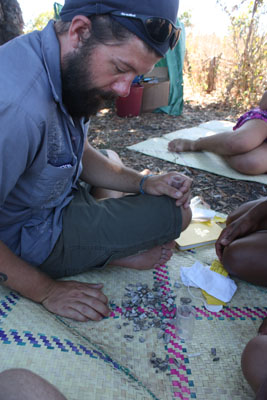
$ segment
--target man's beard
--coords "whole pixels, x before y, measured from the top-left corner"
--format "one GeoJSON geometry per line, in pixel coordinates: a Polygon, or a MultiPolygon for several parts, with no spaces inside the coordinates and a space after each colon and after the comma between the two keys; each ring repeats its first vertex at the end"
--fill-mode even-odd
{"type": "Polygon", "coordinates": [[[61,73],[62,79],[62,95],[63,103],[72,118],[80,118],[85,117],[87,120],[91,115],[95,115],[99,111],[106,100],[113,100],[116,96],[111,92],[106,92],[94,87],[90,75],[90,61],[91,51],[90,47],[84,45],[76,52],[67,54],[63,60],[61,73]]]}

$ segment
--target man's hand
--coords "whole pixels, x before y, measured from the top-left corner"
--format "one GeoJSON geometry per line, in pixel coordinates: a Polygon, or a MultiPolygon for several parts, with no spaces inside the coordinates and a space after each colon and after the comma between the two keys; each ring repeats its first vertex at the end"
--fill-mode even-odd
{"type": "Polygon", "coordinates": [[[192,179],[182,174],[175,172],[170,172],[165,174],[152,176],[147,178],[143,186],[144,190],[147,194],[156,195],[166,195],[172,198],[176,199],[176,206],[182,206],[188,208],[190,203],[190,199],[192,179]]]}
{"type": "Polygon", "coordinates": [[[223,252],[225,247],[238,238],[243,237],[260,230],[267,230],[267,198],[262,198],[257,200],[246,203],[242,205],[235,211],[229,215],[226,222],[226,226],[219,237],[215,245],[216,251],[218,257],[222,262],[222,258],[223,252]]]}
{"type": "Polygon", "coordinates": [[[43,306],[50,312],[82,322],[85,322],[89,320],[100,321],[103,317],[107,317],[109,315],[110,311],[107,305],[108,301],[107,297],[102,292],[103,284],[92,284],[75,281],[54,281],[54,282],[46,297],[42,302],[43,306]]]}
{"type": "Polygon", "coordinates": [[[227,246],[232,242],[237,239],[245,236],[257,230],[257,225],[253,219],[251,213],[247,212],[246,214],[242,215],[238,218],[227,224],[228,225],[224,228],[216,242],[215,247],[217,255],[220,261],[222,261],[222,257],[224,249],[227,246]]]}

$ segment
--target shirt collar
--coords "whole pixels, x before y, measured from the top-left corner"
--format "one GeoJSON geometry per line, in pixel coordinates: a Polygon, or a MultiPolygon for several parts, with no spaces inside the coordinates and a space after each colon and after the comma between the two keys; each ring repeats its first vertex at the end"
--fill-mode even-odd
{"type": "Polygon", "coordinates": [[[61,105],[64,109],[62,102],[62,91],[61,76],[60,53],[60,47],[58,39],[55,32],[54,25],[54,20],[50,20],[47,25],[41,32],[41,46],[43,58],[48,77],[51,87],[52,91],[55,101],[61,105]]]}

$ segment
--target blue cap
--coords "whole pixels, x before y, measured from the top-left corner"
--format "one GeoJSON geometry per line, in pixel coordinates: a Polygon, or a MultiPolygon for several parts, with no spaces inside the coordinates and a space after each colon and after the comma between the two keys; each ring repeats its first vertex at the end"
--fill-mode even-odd
{"type": "MultiPolygon", "coordinates": [[[[77,15],[82,15],[87,16],[108,14],[114,11],[122,11],[131,14],[141,14],[150,17],[157,17],[169,19],[175,26],[176,23],[179,4],[179,0],[101,0],[97,1],[93,0],[65,0],[65,4],[62,9],[60,15],[62,21],[70,21],[77,15]]],[[[157,43],[150,39],[141,21],[137,19],[116,16],[112,15],[111,17],[145,42],[158,53],[163,56],[169,50],[169,42],[157,43]]]]}

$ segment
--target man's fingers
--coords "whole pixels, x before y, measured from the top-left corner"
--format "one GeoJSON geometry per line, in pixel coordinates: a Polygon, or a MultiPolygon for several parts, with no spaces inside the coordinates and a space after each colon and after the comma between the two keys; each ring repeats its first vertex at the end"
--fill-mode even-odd
{"type": "Polygon", "coordinates": [[[82,289],[82,293],[86,296],[96,298],[100,300],[102,302],[106,304],[108,303],[108,299],[100,290],[96,288],[91,288],[92,287],[88,288],[84,288],[82,289]]]}
{"type": "Polygon", "coordinates": [[[192,191],[188,191],[185,193],[183,193],[181,197],[176,201],[176,205],[178,206],[182,206],[182,205],[186,208],[188,208],[190,204],[191,192],[192,191]]]}
{"type": "MultiPolygon", "coordinates": [[[[61,314],[64,317],[72,319],[79,322],[86,322],[90,319],[89,318],[79,312],[79,311],[72,307],[70,307],[66,310],[65,315],[61,314]]],[[[94,320],[97,321],[97,319],[94,320]]]]}
{"type": "Polygon", "coordinates": [[[188,190],[189,190],[190,187],[192,183],[192,179],[182,175],[183,176],[176,175],[178,176],[172,176],[171,178],[170,185],[177,188],[178,189],[184,192],[188,190]]]}
{"type": "Polygon", "coordinates": [[[108,317],[110,313],[110,309],[103,303],[97,299],[96,299],[92,297],[91,298],[87,296],[89,298],[84,298],[79,301],[76,302],[71,305],[71,308],[81,314],[84,319],[85,320],[89,320],[100,321],[104,317],[108,317]]]}
{"type": "Polygon", "coordinates": [[[77,302],[77,304],[81,303],[82,304],[82,308],[80,308],[80,313],[81,311],[83,315],[88,315],[88,309],[89,307],[89,312],[91,312],[91,309],[103,316],[107,317],[110,313],[110,309],[108,308],[107,303],[102,301],[102,297],[98,297],[98,298],[90,296],[86,296],[77,302]]]}
{"type": "Polygon", "coordinates": [[[103,288],[104,285],[101,283],[94,283],[96,284],[91,283],[87,283],[85,284],[89,287],[95,288],[99,288],[97,289],[103,288]]]}
{"type": "Polygon", "coordinates": [[[98,321],[105,317],[109,316],[110,310],[107,305],[108,301],[107,297],[103,294],[101,290],[103,286],[102,284],[90,284],[74,281],[57,281],[50,292],[42,303],[49,311],[60,315],[64,317],[72,318],[78,321],[84,322],[90,319],[98,321]]]}
{"type": "Polygon", "coordinates": [[[82,305],[80,306],[79,307],[78,303],[66,309],[65,317],[70,318],[79,322],[87,322],[90,320],[97,321],[101,321],[103,318],[103,316],[92,309],[87,309],[86,313],[82,311],[83,307],[82,305]]]}
{"type": "Polygon", "coordinates": [[[59,304],[51,307],[51,305],[45,302],[44,305],[48,310],[56,313],[64,317],[71,318],[78,321],[83,322],[90,320],[99,321],[103,319],[103,317],[108,317],[110,313],[108,306],[98,299],[85,295],[81,296],[76,300],[72,299],[67,302],[64,306],[59,304]]]}

